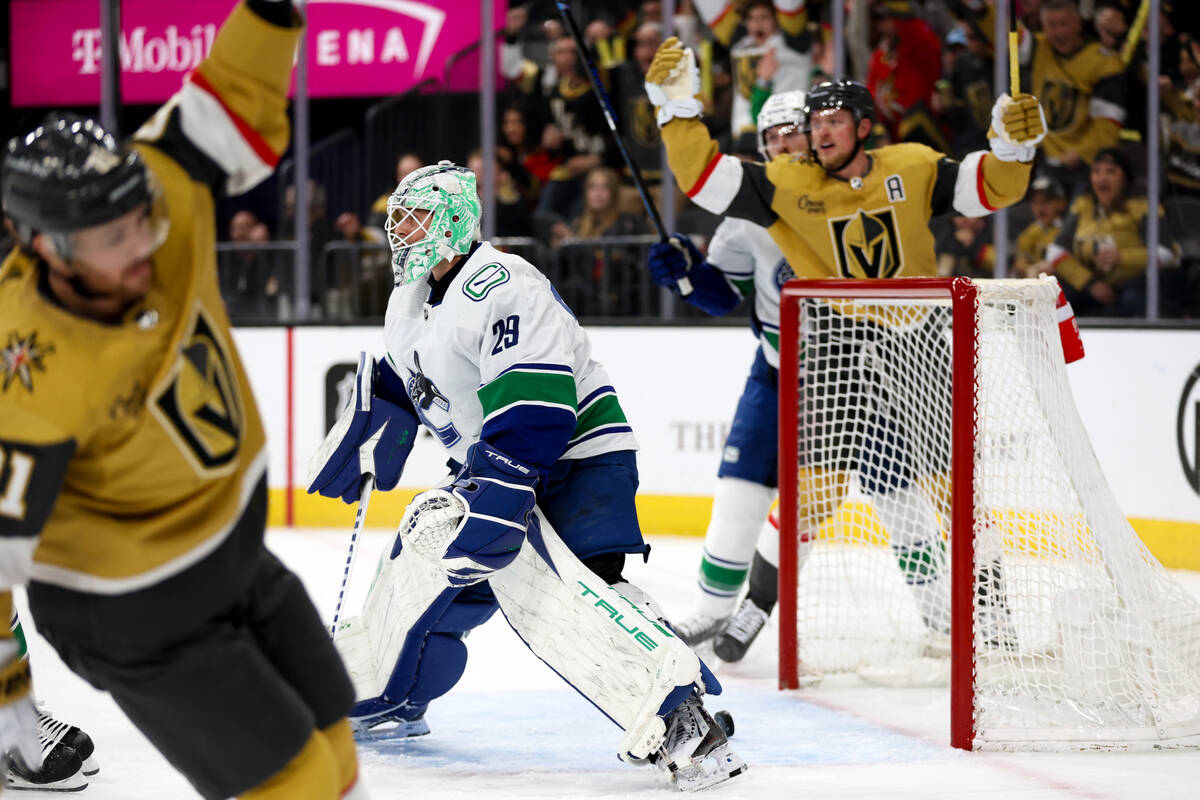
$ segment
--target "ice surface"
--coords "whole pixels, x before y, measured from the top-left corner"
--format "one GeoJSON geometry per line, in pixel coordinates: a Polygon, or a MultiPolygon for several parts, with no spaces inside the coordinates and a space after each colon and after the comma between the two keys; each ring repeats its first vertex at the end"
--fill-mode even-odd
{"type": "MultiPolygon", "coordinates": [[[[948,700],[945,690],[822,686],[817,692],[781,693],[775,689],[775,630],[773,621],[740,665],[716,665],[726,692],[709,700],[710,709],[729,709],[736,721],[735,747],[751,766],[747,774],[707,792],[703,796],[760,800],[811,798],[1178,798],[1200,796],[1200,752],[1027,754],[963,753],[948,746],[948,700]]],[[[374,800],[401,798],[585,798],[668,797],[677,793],[653,771],[625,766],[614,755],[620,731],[532,656],[498,615],[467,639],[471,654],[465,677],[451,694],[435,703],[427,715],[433,734],[417,739],[372,742],[360,749],[364,779],[374,800]]],[[[79,797],[94,800],[172,800],[198,796],[126,720],[111,701],[68,672],[42,638],[30,634],[36,691],[55,715],[83,726],[96,741],[101,771],[79,797]]],[[[303,578],[324,618],[331,618],[341,578],[349,530],[272,530],[267,542],[303,578]]],[[[671,615],[686,614],[692,601],[701,541],[693,538],[649,537],[654,549],[648,566],[630,558],[625,575],[652,593],[671,615]]],[[[385,531],[368,531],[357,561],[346,606],[352,612],[361,602],[379,553],[392,537],[385,531]]],[[[1199,597],[1200,574],[1175,573],[1199,597]]],[[[24,791],[12,795],[20,800],[62,796],[24,791]]]]}

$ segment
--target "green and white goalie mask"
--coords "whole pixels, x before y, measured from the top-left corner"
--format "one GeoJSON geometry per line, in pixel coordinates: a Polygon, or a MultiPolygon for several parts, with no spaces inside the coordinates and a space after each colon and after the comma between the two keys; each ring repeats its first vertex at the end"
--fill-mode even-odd
{"type": "Polygon", "coordinates": [[[388,199],[385,227],[392,256],[392,265],[395,285],[403,285],[424,277],[439,263],[469,252],[474,242],[479,241],[481,208],[474,172],[441,160],[437,165],[420,168],[404,178],[388,199]]]}

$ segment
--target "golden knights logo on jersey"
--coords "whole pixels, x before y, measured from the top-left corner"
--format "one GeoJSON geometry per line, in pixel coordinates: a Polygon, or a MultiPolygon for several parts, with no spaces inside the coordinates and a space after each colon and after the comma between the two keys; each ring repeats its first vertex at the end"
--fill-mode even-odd
{"type": "Polygon", "coordinates": [[[1047,128],[1051,131],[1063,130],[1071,126],[1076,116],[1076,107],[1079,101],[1080,93],[1074,86],[1048,80],[1043,82],[1039,98],[1046,117],[1047,128]]]}
{"type": "Polygon", "coordinates": [[[244,411],[227,345],[216,333],[218,329],[206,312],[198,307],[190,332],[180,342],[180,354],[164,382],[154,391],[151,406],[183,451],[194,459],[193,465],[199,473],[206,475],[233,466],[241,443],[244,423],[244,411]]]}
{"type": "Polygon", "coordinates": [[[867,211],[860,209],[853,215],[829,219],[831,236],[841,276],[847,278],[890,278],[899,274],[903,267],[902,254],[894,210],[889,206],[884,208],[867,211]]]}

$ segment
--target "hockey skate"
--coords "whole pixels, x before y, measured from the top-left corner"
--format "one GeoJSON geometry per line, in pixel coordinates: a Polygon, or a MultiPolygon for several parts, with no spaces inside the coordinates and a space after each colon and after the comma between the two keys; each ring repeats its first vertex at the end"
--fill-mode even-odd
{"type": "Polygon", "coordinates": [[[406,704],[396,704],[379,697],[356,703],[351,712],[349,719],[356,740],[361,741],[422,736],[430,734],[430,729],[424,717],[424,708],[417,709],[406,704]]]}
{"type": "Polygon", "coordinates": [[[666,736],[662,746],[653,761],[662,768],[681,791],[698,791],[725,781],[746,771],[747,765],[732,749],[724,731],[705,710],[699,696],[692,694],[666,718],[666,736]]]}
{"type": "Polygon", "coordinates": [[[754,601],[747,597],[716,638],[714,642],[714,654],[725,662],[736,662],[741,660],[768,620],[768,613],[760,608],[754,601]]]}
{"type": "Polygon", "coordinates": [[[41,746],[42,764],[36,768],[30,768],[10,754],[9,766],[5,776],[5,787],[11,790],[33,790],[47,792],[72,792],[84,790],[88,785],[85,776],[97,774],[99,768],[94,756],[94,744],[89,736],[76,726],[56,719],[48,712],[39,708],[39,741],[41,746]]]}
{"type": "Polygon", "coordinates": [[[698,613],[683,620],[676,624],[672,624],[672,628],[679,639],[689,646],[694,647],[714,637],[722,628],[730,618],[728,614],[722,615],[716,615],[705,613],[698,613]]]}

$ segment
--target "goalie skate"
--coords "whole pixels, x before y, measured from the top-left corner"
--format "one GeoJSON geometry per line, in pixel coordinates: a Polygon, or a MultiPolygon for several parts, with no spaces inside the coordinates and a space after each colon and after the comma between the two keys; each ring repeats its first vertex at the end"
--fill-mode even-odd
{"type": "Polygon", "coordinates": [[[693,694],[666,718],[666,737],[655,762],[666,771],[669,777],[681,791],[693,792],[721,783],[746,771],[747,765],[732,749],[724,731],[704,709],[698,696],[693,694]]]}
{"type": "Polygon", "coordinates": [[[412,716],[412,709],[404,704],[395,704],[379,698],[356,703],[349,718],[355,739],[359,741],[415,737],[430,734],[430,729],[422,710],[417,716],[412,716]]]}

